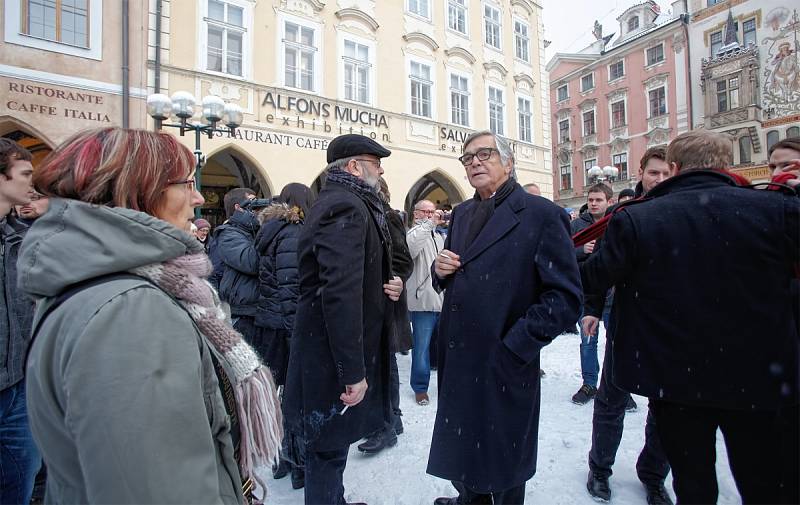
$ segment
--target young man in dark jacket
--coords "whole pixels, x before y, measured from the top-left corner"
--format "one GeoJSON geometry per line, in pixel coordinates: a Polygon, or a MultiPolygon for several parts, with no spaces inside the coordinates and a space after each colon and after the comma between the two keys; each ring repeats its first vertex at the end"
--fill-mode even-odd
{"type": "Polygon", "coordinates": [[[17,289],[17,259],[21,243],[28,227],[17,220],[11,212],[14,205],[25,205],[30,203],[32,170],[30,153],[9,139],[0,138],[0,251],[0,263],[2,267],[0,293],[0,310],[4,313],[0,317],[0,503],[27,504],[30,500],[35,476],[40,466],[41,458],[32,436],[28,421],[24,377],[26,356],[30,342],[31,325],[34,308],[33,301],[17,289]]]}
{"type": "MultiPolygon", "coordinates": [[[[592,400],[597,392],[598,376],[600,368],[597,353],[598,335],[585,334],[581,328],[580,360],[583,383],[578,391],[573,395],[572,400],[575,404],[583,405],[592,400]]],[[[596,183],[587,190],[587,211],[581,214],[578,218],[571,222],[571,232],[573,236],[577,233],[603,218],[613,195],[612,189],[604,183],[596,183]]],[[[576,258],[579,264],[588,259],[597,246],[597,241],[592,241],[584,245],[575,248],[576,258]]],[[[604,313],[604,323],[607,329],[608,312],[610,306],[604,313]]]]}
{"type": "Polygon", "coordinates": [[[718,496],[715,464],[717,429],[723,433],[735,482],[744,503],[779,503],[787,499],[780,493],[797,483],[797,475],[787,477],[781,470],[785,442],[781,412],[798,406],[798,331],[794,322],[790,287],[800,255],[800,201],[796,196],[739,187],[734,179],[721,171],[732,163],[729,137],[702,129],[680,135],[668,146],[667,161],[674,176],[649,192],[650,200],[623,208],[610,220],[603,247],[580,267],[585,291],[598,294],[615,285],[615,311],[625,315],[614,320],[614,382],[622,389],[649,397],[657,422],[657,431],[673,472],[673,486],[679,503],[715,503],[718,496]]]}

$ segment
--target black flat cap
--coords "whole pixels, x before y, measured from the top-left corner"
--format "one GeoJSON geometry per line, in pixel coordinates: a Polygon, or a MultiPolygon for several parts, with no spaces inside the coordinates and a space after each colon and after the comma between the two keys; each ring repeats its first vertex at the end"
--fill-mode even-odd
{"type": "Polygon", "coordinates": [[[330,142],[327,149],[327,162],[329,163],[344,158],[365,154],[370,154],[382,158],[390,156],[391,151],[387,149],[369,137],[357,134],[346,134],[337,137],[330,142]]]}

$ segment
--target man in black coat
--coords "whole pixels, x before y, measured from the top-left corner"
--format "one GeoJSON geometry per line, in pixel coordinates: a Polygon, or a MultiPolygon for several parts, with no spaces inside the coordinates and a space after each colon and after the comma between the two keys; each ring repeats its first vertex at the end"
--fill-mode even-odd
{"type": "Polygon", "coordinates": [[[477,190],[474,198],[454,208],[448,237],[431,270],[434,287],[445,292],[439,328],[438,406],[427,472],[452,481],[460,495],[455,498],[437,498],[436,504],[492,503],[499,504],[523,504],[526,481],[535,474],[540,398],[539,351],[578,319],[581,301],[581,286],[566,215],[561,208],[543,198],[527,194],[513,177],[513,154],[507,142],[487,130],[470,135],[465,141],[461,160],[471,185],[477,190]]]}
{"type": "Polygon", "coordinates": [[[377,193],[378,178],[383,172],[380,159],[390,155],[390,151],[367,137],[349,134],[338,137],[328,145],[326,183],[309,213],[299,239],[299,259],[300,291],[291,346],[284,404],[287,430],[303,435],[306,444],[305,477],[305,503],[310,504],[345,504],[342,477],[350,444],[378,430],[391,420],[389,397],[389,359],[390,345],[385,328],[393,313],[391,305],[402,294],[402,281],[391,274],[392,248],[384,210],[377,193]]]}
{"type": "Polygon", "coordinates": [[[652,189],[649,201],[627,206],[611,218],[602,249],[580,267],[586,292],[601,293],[616,285],[614,309],[625,316],[615,318],[613,380],[620,388],[651,398],[657,430],[673,472],[673,486],[679,503],[715,503],[718,495],[715,467],[717,429],[722,429],[735,482],[744,503],[776,503],[781,500],[780,457],[782,444],[780,426],[780,410],[798,405],[798,333],[793,321],[790,291],[793,267],[800,259],[800,204],[796,197],[738,187],[733,178],[718,170],[731,164],[730,138],[713,132],[700,130],[679,135],[669,146],[667,160],[675,176],[652,189]]]}

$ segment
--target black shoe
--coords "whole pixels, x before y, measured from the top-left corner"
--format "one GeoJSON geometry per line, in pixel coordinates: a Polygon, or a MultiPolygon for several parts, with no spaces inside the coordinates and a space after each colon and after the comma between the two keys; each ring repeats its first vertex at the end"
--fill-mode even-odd
{"type": "Polygon", "coordinates": [[[304,469],[296,466],[292,466],[291,473],[291,478],[292,488],[296,490],[304,487],[304,469]]]}
{"type": "Polygon", "coordinates": [[[649,505],[673,505],[673,502],[662,482],[656,484],[644,484],[647,494],[646,500],[649,505]]]}
{"type": "Polygon", "coordinates": [[[290,470],[290,466],[288,462],[282,459],[280,459],[279,463],[273,467],[273,478],[276,480],[282,479],[288,475],[290,470]]]}
{"type": "Polygon", "coordinates": [[[402,420],[400,416],[400,415],[395,415],[393,425],[394,431],[396,435],[401,435],[404,431],[402,420]]]}
{"type": "Polygon", "coordinates": [[[639,409],[636,403],[630,395],[628,399],[625,410],[630,413],[631,412],[635,412],[639,409]]]}
{"type": "Polygon", "coordinates": [[[369,436],[366,442],[358,445],[357,447],[360,452],[367,454],[377,454],[385,448],[394,446],[397,442],[397,436],[393,429],[389,428],[390,429],[383,429],[369,436]]]}
{"type": "Polygon", "coordinates": [[[588,492],[596,501],[609,502],[611,497],[611,493],[608,478],[596,473],[590,471],[588,476],[587,487],[588,492]]]}
{"type": "Polygon", "coordinates": [[[572,396],[572,402],[576,404],[583,405],[587,403],[592,400],[596,396],[597,390],[595,387],[589,385],[583,384],[576,394],[572,396]]]}
{"type": "Polygon", "coordinates": [[[439,497],[434,501],[434,505],[460,505],[460,502],[458,500],[459,497],[439,497]]]}

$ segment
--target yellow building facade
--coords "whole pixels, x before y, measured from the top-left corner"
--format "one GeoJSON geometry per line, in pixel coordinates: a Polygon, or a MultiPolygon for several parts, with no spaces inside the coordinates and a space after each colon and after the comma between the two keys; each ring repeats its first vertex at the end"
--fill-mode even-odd
{"type": "MultiPolygon", "coordinates": [[[[519,181],[539,183],[545,195],[552,195],[552,179],[549,175],[549,131],[543,53],[541,7],[530,0],[279,0],[166,0],[150,2],[148,73],[149,91],[169,94],[185,89],[199,98],[213,94],[244,109],[244,122],[234,135],[218,134],[201,142],[207,161],[202,173],[203,192],[208,204],[203,214],[216,220],[220,197],[232,186],[249,186],[265,196],[276,194],[289,182],[300,182],[317,189],[326,164],[325,151],[330,140],[344,132],[368,135],[393,151],[383,164],[394,208],[407,209],[423,196],[439,203],[458,203],[473,194],[458,159],[462,139],[472,131],[491,128],[509,138],[515,149],[519,181]],[[155,27],[160,9],[160,41],[155,27]]],[[[187,135],[184,142],[194,149],[194,137],[187,135]]]]}
{"type": "MultiPolygon", "coordinates": [[[[145,99],[149,94],[188,91],[198,99],[211,94],[242,107],[245,120],[234,136],[218,133],[200,142],[206,160],[201,180],[206,203],[201,213],[215,223],[222,221],[221,198],[231,187],[248,186],[264,196],[276,195],[288,182],[300,182],[319,190],[328,142],[341,133],[367,134],[393,151],[383,164],[395,208],[408,210],[421,197],[453,205],[474,194],[457,159],[463,139],[475,130],[491,129],[509,139],[514,149],[520,183],[537,182],[545,196],[552,197],[548,85],[545,66],[541,6],[532,0],[151,0],[143,2],[88,0],[2,0],[0,30],[0,134],[15,139],[43,155],[78,130],[111,125],[153,129],[154,123],[146,114],[145,99]]],[[[195,137],[188,133],[181,140],[194,151],[195,137]]]]}

